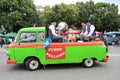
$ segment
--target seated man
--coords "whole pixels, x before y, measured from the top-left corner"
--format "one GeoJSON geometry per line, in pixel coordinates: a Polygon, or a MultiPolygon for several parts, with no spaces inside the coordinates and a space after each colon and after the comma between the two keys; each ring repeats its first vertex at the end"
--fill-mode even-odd
{"type": "Polygon", "coordinates": [[[48,27],[48,30],[47,35],[48,33],[47,37],[52,39],[52,41],[63,42],[63,39],[60,35],[56,34],[55,29],[56,25],[57,25],[56,21],[52,21],[51,25],[48,27]]]}
{"type": "Polygon", "coordinates": [[[83,22],[82,20],[81,25],[82,27],[80,35],[80,40],[84,41],[84,39],[87,35],[87,27],[84,20],[83,22]]]}
{"type": "Polygon", "coordinates": [[[96,38],[95,27],[94,25],[91,25],[90,21],[86,21],[87,29],[87,34],[85,38],[87,39],[85,40],[90,40],[90,41],[96,38]]]}

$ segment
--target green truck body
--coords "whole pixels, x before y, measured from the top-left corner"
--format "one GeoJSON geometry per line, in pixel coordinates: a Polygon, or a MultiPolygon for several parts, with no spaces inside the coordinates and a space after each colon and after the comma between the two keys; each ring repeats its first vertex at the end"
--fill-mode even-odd
{"type": "Polygon", "coordinates": [[[108,59],[106,47],[102,41],[83,42],[64,42],[60,43],[54,42],[56,43],[51,42],[49,46],[46,50],[44,47],[46,36],[46,32],[44,27],[34,27],[30,28],[24,28],[20,30],[19,31],[17,36],[16,39],[15,43],[9,45],[8,48],[7,54],[8,58],[7,63],[10,64],[26,64],[27,69],[32,70],[37,70],[41,63],[43,65],[52,64],[56,64],[73,63],[81,63],[85,66],[83,67],[92,67],[95,62],[95,60],[102,62],[106,62],[108,59]],[[35,38],[35,40],[33,41],[23,41],[22,43],[21,38],[25,37],[30,37],[31,34],[34,34],[35,38]]]}

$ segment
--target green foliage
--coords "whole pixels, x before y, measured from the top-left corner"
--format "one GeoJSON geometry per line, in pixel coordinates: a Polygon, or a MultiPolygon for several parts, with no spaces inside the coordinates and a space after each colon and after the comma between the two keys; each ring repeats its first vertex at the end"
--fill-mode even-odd
{"type": "Polygon", "coordinates": [[[7,31],[13,31],[17,32],[20,28],[33,26],[35,23],[38,15],[36,9],[35,10],[35,6],[32,1],[33,0],[0,0],[0,26],[3,25],[7,31]]]}
{"type": "Polygon", "coordinates": [[[118,14],[118,6],[114,4],[112,4],[101,2],[95,4],[92,0],[91,2],[91,0],[84,3],[82,2],[78,2],[75,4],[65,4],[63,3],[54,5],[53,7],[47,6],[43,8],[44,9],[40,11],[36,11],[35,6],[33,3],[33,0],[0,0],[0,26],[4,26],[7,31],[13,31],[17,32],[20,28],[33,26],[36,23],[41,25],[36,25],[39,26],[45,26],[49,24],[50,24],[51,20],[57,20],[58,22],[63,21],[67,22],[69,26],[69,27],[77,29],[81,28],[81,21],[86,20],[90,20],[92,24],[93,24],[96,26],[96,30],[99,31],[115,31],[119,29],[120,29],[120,14],[118,14]]]}
{"type": "Polygon", "coordinates": [[[41,13],[40,11],[40,15],[39,17],[41,20],[42,25],[45,26],[51,23],[49,22],[53,19],[57,20],[58,22],[63,21],[67,22],[70,28],[71,27],[76,27],[78,30],[80,27],[81,21],[86,20],[90,20],[92,24],[94,24],[96,26],[96,30],[101,31],[115,31],[119,29],[120,27],[120,14],[118,14],[118,6],[114,4],[112,4],[101,2],[95,4],[93,1],[89,1],[85,3],[81,2],[77,2],[76,4],[68,4],[68,5],[63,3],[54,5],[53,7],[48,6],[44,7],[44,9],[41,13]]]}
{"type": "Polygon", "coordinates": [[[57,4],[51,8],[48,6],[44,8],[44,12],[42,13],[41,20],[44,26],[45,25],[50,24],[50,21],[54,19],[58,21],[58,22],[63,21],[67,22],[69,24],[67,25],[72,25],[76,23],[77,19],[76,17],[77,13],[76,5],[75,7],[73,4],[67,5],[63,3],[59,4],[57,4]]]}

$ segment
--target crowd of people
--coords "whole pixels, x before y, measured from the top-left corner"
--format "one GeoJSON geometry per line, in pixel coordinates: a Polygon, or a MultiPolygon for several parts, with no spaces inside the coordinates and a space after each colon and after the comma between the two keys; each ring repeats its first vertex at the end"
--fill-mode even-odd
{"type": "MultiPolygon", "coordinates": [[[[89,40],[95,39],[96,36],[95,31],[95,26],[91,24],[89,20],[85,21],[82,21],[81,23],[82,29],[80,31],[82,32],[78,35],[80,36],[77,38],[80,38],[76,40],[89,41],[91,41],[89,40]]],[[[45,48],[47,48],[50,42],[51,43],[52,41],[63,42],[64,41],[63,37],[59,34],[56,33],[56,29],[57,21],[53,20],[50,25],[46,27],[47,29],[47,37],[46,41],[45,48]]]]}
{"type": "Polygon", "coordinates": [[[7,45],[14,42],[14,38],[10,38],[7,36],[3,37],[0,37],[0,47],[3,47],[3,45],[7,45]]]}
{"type": "MultiPolygon", "coordinates": [[[[93,25],[91,25],[90,21],[86,20],[88,21],[82,21],[81,23],[82,29],[80,30],[81,32],[79,36],[80,40],[84,41],[86,40],[90,41],[89,40],[95,39],[96,36],[95,31],[95,26],[93,25]]],[[[47,38],[49,38],[53,41],[63,42],[63,40],[64,40],[62,36],[56,33],[56,28],[55,30],[57,23],[55,20],[51,22],[51,23],[47,28],[47,38]]]]}
{"type": "MultiPolygon", "coordinates": [[[[75,36],[71,38],[77,38],[75,39],[74,40],[74,41],[78,41],[77,40],[85,42],[88,41],[95,40],[97,38],[95,30],[95,26],[91,24],[91,23],[88,19],[87,21],[83,21],[81,22],[82,30],[81,28],[80,33],[77,37],[75,36]]],[[[61,34],[57,33],[56,32],[57,21],[53,20],[50,25],[46,27],[47,31],[46,32],[46,42],[44,47],[47,48],[50,43],[53,42],[64,42],[65,40],[64,41],[64,36],[60,33],[61,34]]],[[[33,34],[32,36],[26,39],[21,40],[24,41],[35,40],[35,36],[33,34]]],[[[5,40],[1,37],[0,38],[0,45],[2,48],[4,43],[5,45],[5,40]]],[[[120,45],[120,37],[116,37],[116,43],[119,43],[120,45]]],[[[106,43],[106,39],[107,39],[104,35],[104,40],[103,40],[105,43],[107,47],[109,45],[106,43]]],[[[9,38],[8,41],[10,42],[9,38]]],[[[69,41],[68,39],[67,41],[69,41]]]]}

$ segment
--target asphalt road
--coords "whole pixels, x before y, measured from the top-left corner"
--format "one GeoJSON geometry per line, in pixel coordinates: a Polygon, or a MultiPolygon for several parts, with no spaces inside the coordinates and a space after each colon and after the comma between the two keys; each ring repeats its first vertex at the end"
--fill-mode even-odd
{"type": "Polygon", "coordinates": [[[0,48],[0,80],[120,80],[120,47],[110,46],[109,49],[110,60],[106,63],[102,62],[97,62],[95,66],[91,68],[84,68],[79,64],[74,64],[58,65],[50,65],[46,66],[46,69],[43,69],[43,68],[39,70],[35,71],[27,71],[24,66],[25,65],[10,65],[6,64],[6,60],[7,58],[6,54],[6,50],[2,48],[0,48]]]}

